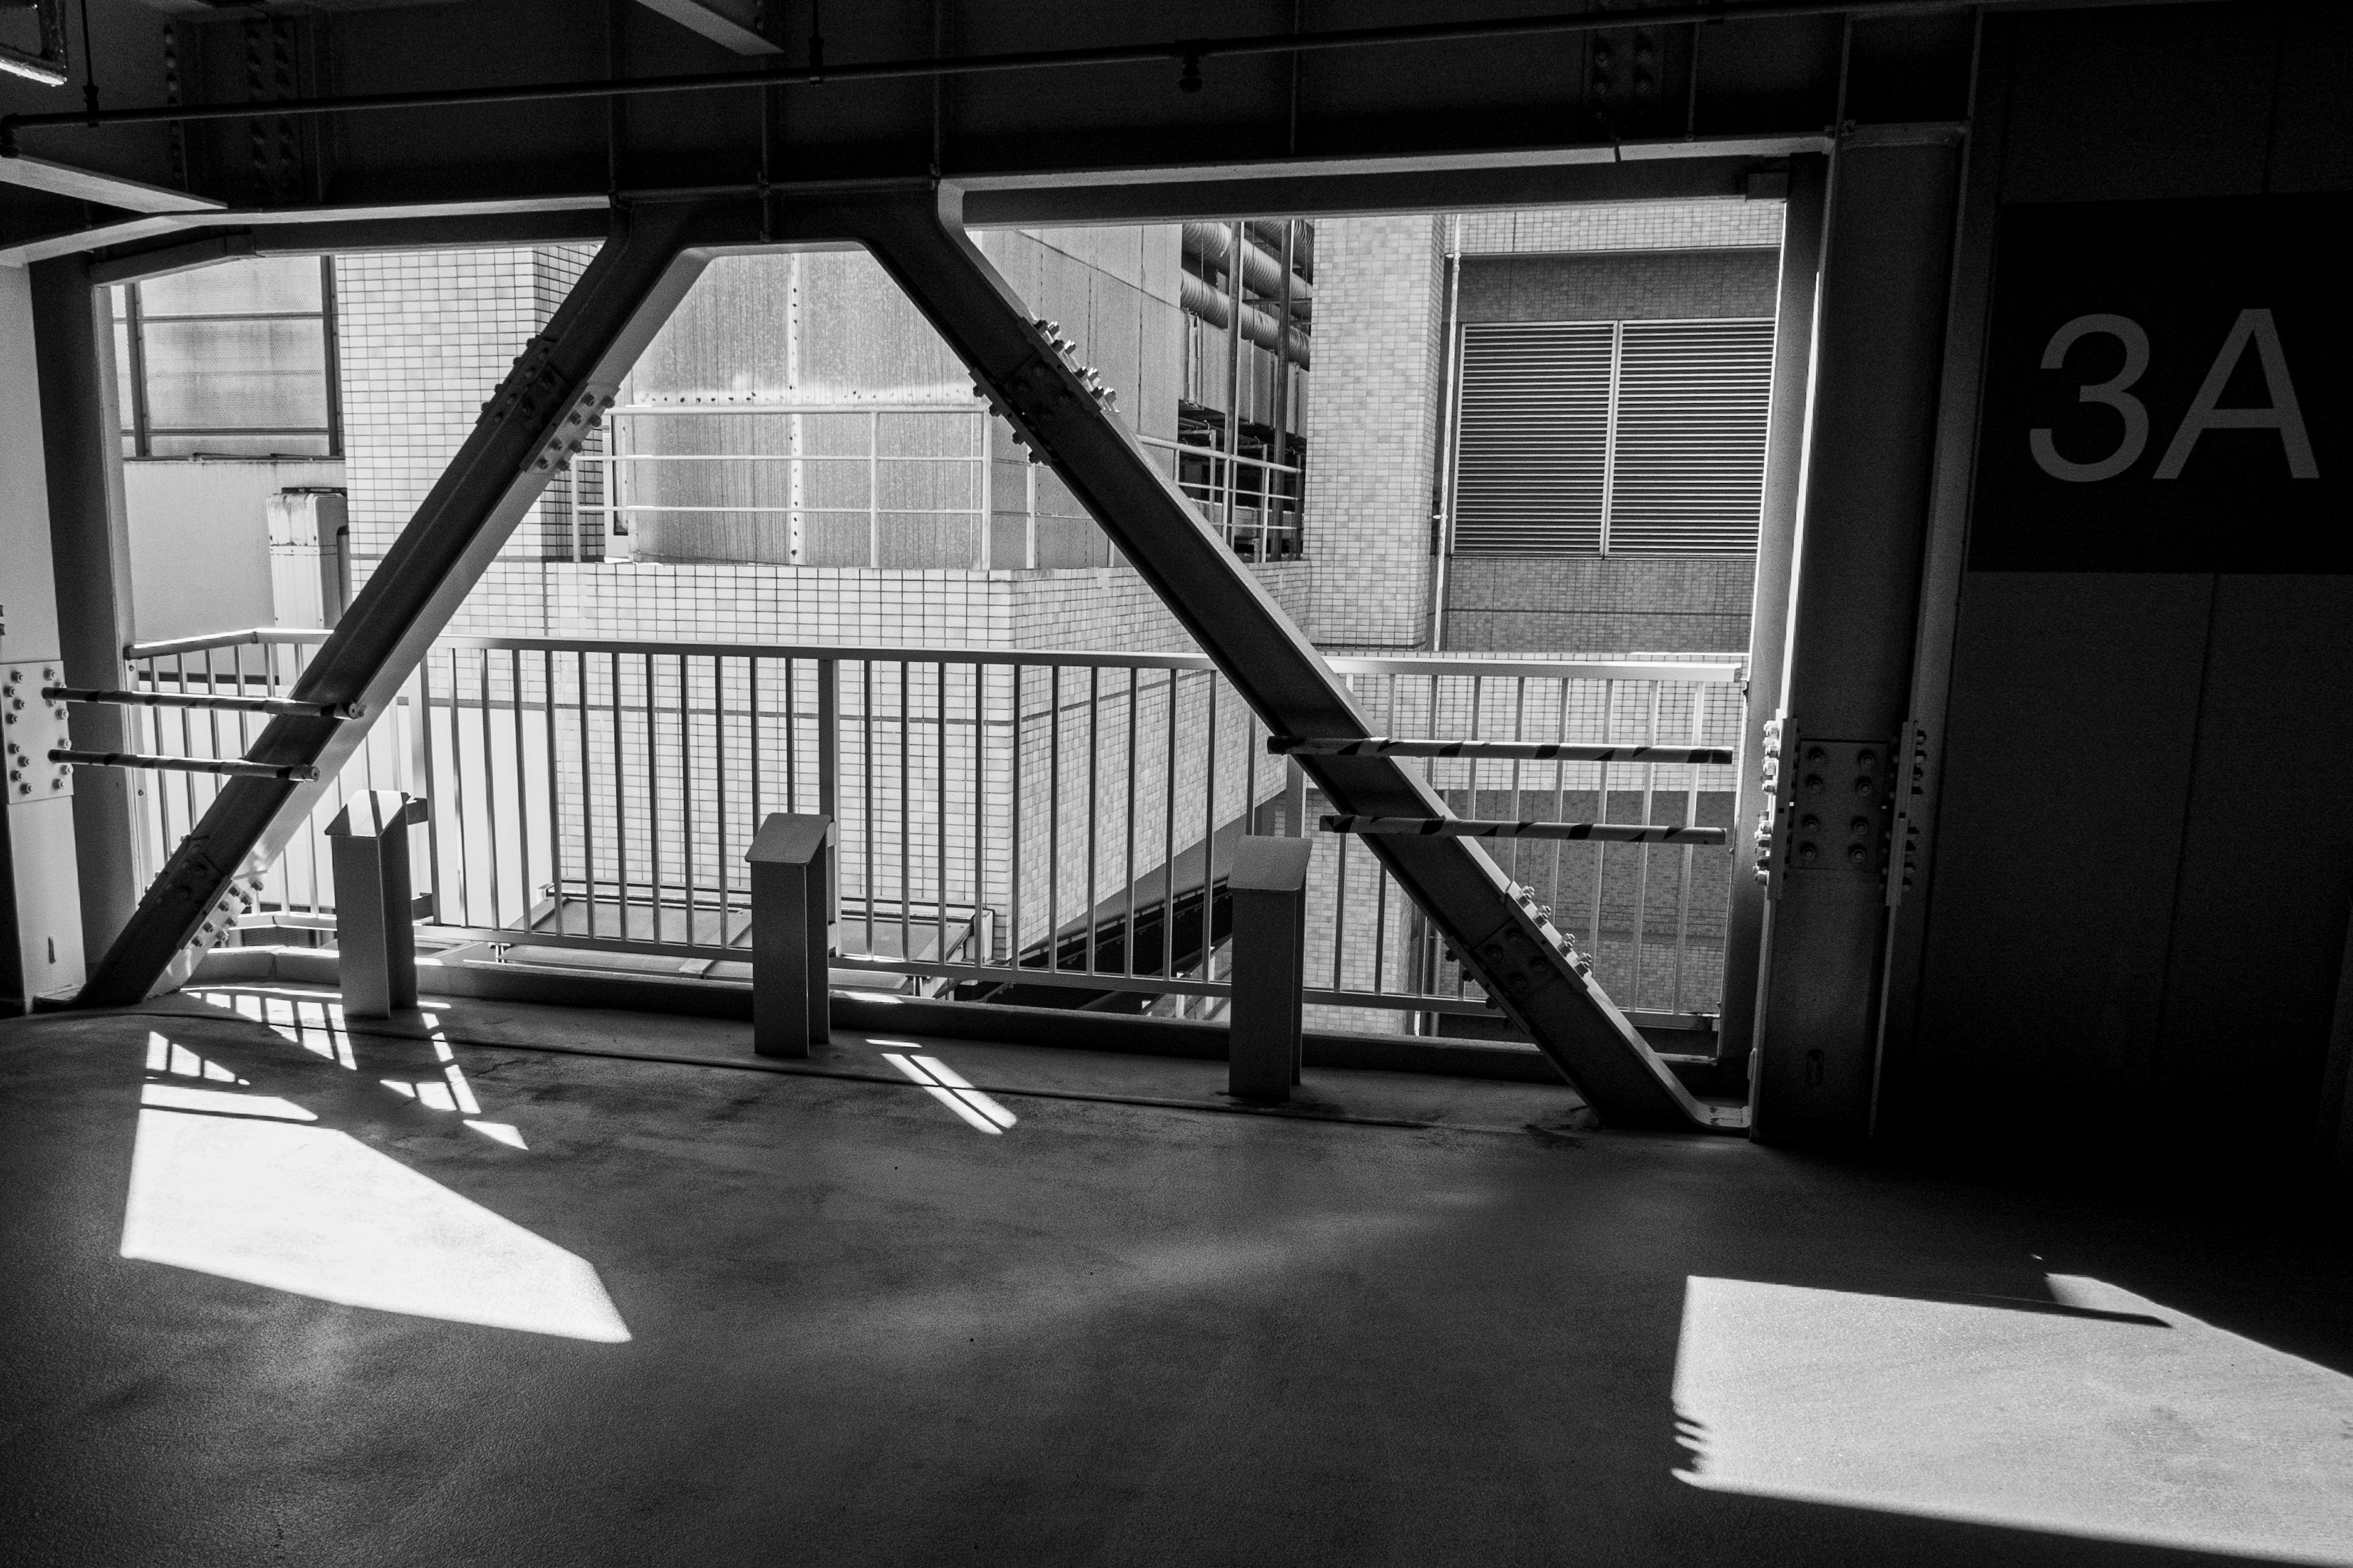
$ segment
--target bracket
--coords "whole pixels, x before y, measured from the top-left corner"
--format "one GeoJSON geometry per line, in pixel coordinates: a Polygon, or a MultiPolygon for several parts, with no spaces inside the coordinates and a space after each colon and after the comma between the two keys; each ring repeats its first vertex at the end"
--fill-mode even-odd
{"type": "Polygon", "coordinates": [[[71,748],[65,705],[44,696],[41,689],[58,679],[57,666],[18,665],[0,670],[0,752],[6,763],[6,799],[11,805],[72,795],[72,765],[49,760],[50,751],[71,748]]]}

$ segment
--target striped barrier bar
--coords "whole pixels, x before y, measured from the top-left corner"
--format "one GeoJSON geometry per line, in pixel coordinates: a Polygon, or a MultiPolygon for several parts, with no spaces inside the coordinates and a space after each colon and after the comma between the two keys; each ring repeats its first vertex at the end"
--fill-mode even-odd
{"type": "Polygon", "coordinates": [[[1729,842],[1726,830],[1720,827],[1690,827],[1657,825],[1325,815],[1319,820],[1322,831],[1339,834],[1497,838],[1520,838],[1629,843],[1723,846],[1729,842]]]}
{"type": "Polygon", "coordinates": [[[237,711],[339,721],[364,716],[364,708],[355,703],[316,703],[277,698],[257,698],[74,688],[53,686],[41,689],[44,699],[90,705],[141,706],[237,711]]]}
{"type": "Polygon", "coordinates": [[[83,767],[101,767],[188,772],[231,777],[262,778],[285,782],[311,782],[316,780],[320,772],[314,765],[277,765],[237,760],[219,760],[122,752],[100,752],[54,748],[47,752],[48,761],[83,767]]]}
{"type": "Polygon", "coordinates": [[[1736,756],[1731,748],[1585,743],[1549,742],[1461,741],[1383,738],[1315,740],[1270,735],[1267,744],[1270,754],[1293,756],[1371,756],[1651,763],[1733,764],[1736,756]]]}

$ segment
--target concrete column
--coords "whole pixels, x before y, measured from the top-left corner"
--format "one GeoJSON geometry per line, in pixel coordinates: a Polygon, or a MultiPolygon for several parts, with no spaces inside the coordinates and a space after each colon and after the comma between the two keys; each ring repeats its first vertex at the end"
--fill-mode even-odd
{"type": "Polygon", "coordinates": [[[1767,916],[1752,1074],[1753,1134],[1763,1138],[1861,1139],[1870,1129],[1886,915],[1883,837],[1892,803],[1890,747],[1907,717],[1960,162],[1958,137],[1941,127],[1850,129],[1833,158],[1823,254],[1816,363],[1783,671],[1782,825],[1773,853],[1783,861],[1767,916]]]}
{"type": "Polygon", "coordinates": [[[828,968],[833,847],[832,818],[828,815],[773,813],[765,819],[744,858],[750,866],[754,975],[754,1049],[764,1057],[806,1058],[815,1045],[829,1041],[828,968]]]}
{"type": "Polygon", "coordinates": [[[332,867],[335,893],[339,983],[346,1018],[380,1018],[416,1005],[417,999],[409,852],[410,800],[394,790],[368,790],[353,795],[325,831],[332,843],[332,867]]]}
{"type": "Polygon", "coordinates": [[[1829,177],[1828,157],[1803,154],[1792,159],[1783,230],[1765,472],[1749,644],[1749,687],[1734,820],[1734,869],[1725,950],[1725,986],[1719,1021],[1718,1055],[1728,1063],[1746,1059],[1753,1043],[1766,909],[1765,889],[1752,872],[1751,836],[1768,800],[1761,785],[1762,731],[1780,708],[1811,384],[1811,366],[1829,177]]]}
{"type": "MultiPolygon", "coordinates": [[[[0,678],[14,668],[31,679],[46,668],[64,671],[41,432],[43,424],[33,294],[26,269],[0,267],[0,430],[8,433],[0,442],[0,678]]],[[[76,871],[73,792],[69,784],[58,789],[10,787],[5,810],[0,810],[0,1012],[21,1013],[37,997],[74,992],[85,978],[82,921],[76,871]]]]}
{"type": "Polygon", "coordinates": [[[1407,648],[1425,646],[1430,631],[1431,525],[1444,357],[1442,337],[1445,300],[1444,219],[1424,215],[1319,221],[1316,230],[1316,354],[1307,410],[1308,511],[1304,541],[1314,594],[1304,629],[1316,643],[1407,648]]]}
{"type": "Polygon", "coordinates": [[[1283,1102],[1299,1077],[1302,1046],[1306,878],[1312,846],[1305,838],[1245,837],[1237,843],[1227,882],[1232,901],[1232,992],[1229,1016],[1229,1092],[1235,1099],[1267,1103],[1283,1102]]]}
{"type": "MultiPolygon", "coordinates": [[[[127,513],[122,492],[118,400],[111,321],[105,289],[91,282],[88,258],[77,256],[39,263],[29,269],[42,409],[41,428],[65,684],[113,690],[128,685],[122,648],[134,639],[127,513]]],[[[82,769],[73,792],[83,945],[87,952],[103,952],[136,909],[144,880],[133,815],[153,775],[123,769],[82,769]]],[[[75,705],[69,709],[71,742],[78,749],[104,752],[142,750],[132,710],[107,705],[75,705]]]]}

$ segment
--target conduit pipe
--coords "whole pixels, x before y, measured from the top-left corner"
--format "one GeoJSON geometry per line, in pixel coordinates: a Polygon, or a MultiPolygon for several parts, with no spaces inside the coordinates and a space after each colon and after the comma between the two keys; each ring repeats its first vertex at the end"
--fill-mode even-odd
{"type": "MultiPolygon", "coordinates": [[[[1222,292],[1196,275],[1188,272],[1180,274],[1180,300],[1183,310],[1222,330],[1230,327],[1232,318],[1229,301],[1222,292]]],[[[1243,338],[1274,353],[1281,338],[1276,318],[1246,303],[1241,308],[1243,338]]],[[[1311,369],[1311,340],[1293,329],[1287,350],[1290,362],[1303,369],[1311,369]]]]}
{"type": "Polygon", "coordinates": [[[1314,230],[1312,222],[1301,223],[1281,219],[1252,219],[1246,223],[1246,231],[1271,255],[1279,253],[1286,241],[1286,230],[1292,231],[1288,237],[1293,246],[1292,269],[1298,279],[1312,285],[1314,268],[1314,230]]]}
{"type": "MultiPolygon", "coordinates": [[[[1205,270],[1212,267],[1224,271],[1233,244],[1227,226],[1188,221],[1183,225],[1183,251],[1203,263],[1205,270]]],[[[1282,268],[1276,257],[1245,240],[1241,246],[1244,280],[1249,289],[1264,299],[1274,299],[1282,293],[1282,268]]],[[[1293,310],[1302,317],[1307,315],[1314,294],[1311,284],[1294,275],[1292,287],[1293,310]]]]}

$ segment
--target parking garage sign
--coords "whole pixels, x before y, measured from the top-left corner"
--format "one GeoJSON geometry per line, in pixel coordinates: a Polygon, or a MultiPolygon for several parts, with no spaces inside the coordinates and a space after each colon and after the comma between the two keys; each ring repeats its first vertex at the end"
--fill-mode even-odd
{"type": "Polygon", "coordinates": [[[2353,395],[2348,392],[2353,327],[2353,201],[2339,195],[2011,206],[2002,213],[1969,552],[1972,571],[2353,573],[2353,395]]]}

